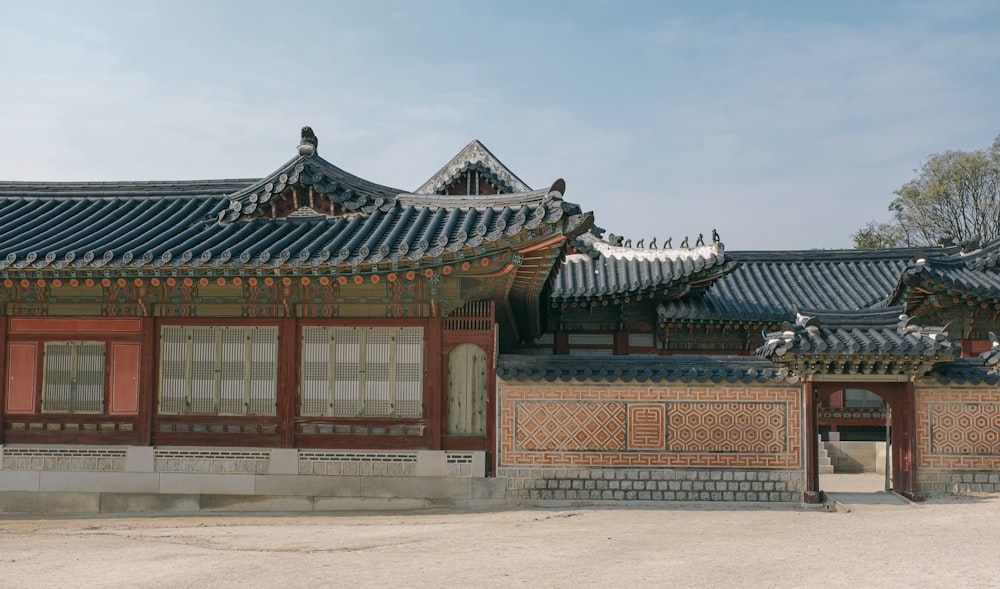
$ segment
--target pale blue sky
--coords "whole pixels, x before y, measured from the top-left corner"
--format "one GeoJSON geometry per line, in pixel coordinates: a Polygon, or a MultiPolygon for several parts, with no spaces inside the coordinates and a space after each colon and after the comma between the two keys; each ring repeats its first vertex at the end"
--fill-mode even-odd
{"type": "Polygon", "coordinates": [[[887,220],[892,191],[908,180],[927,155],[949,149],[985,149],[1000,132],[1000,3],[994,1],[874,2],[465,1],[249,2],[35,2],[0,3],[0,180],[148,180],[262,177],[293,156],[303,124],[316,130],[322,157],[358,176],[405,190],[415,190],[472,139],[479,139],[530,186],[542,189],[561,176],[567,180],[567,199],[595,212],[599,226],[634,239],[692,236],[717,228],[728,250],[851,247],[851,234],[871,219],[887,220]]]}

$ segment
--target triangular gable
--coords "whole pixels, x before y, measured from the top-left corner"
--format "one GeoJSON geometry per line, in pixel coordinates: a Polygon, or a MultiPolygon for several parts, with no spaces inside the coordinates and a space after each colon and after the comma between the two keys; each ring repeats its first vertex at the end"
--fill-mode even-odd
{"type": "Polygon", "coordinates": [[[495,194],[526,192],[532,190],[501,162],[478,140],[473,140],[439,171],[414,192],[418,194],[441,194],[460,195],[495,194]]]}

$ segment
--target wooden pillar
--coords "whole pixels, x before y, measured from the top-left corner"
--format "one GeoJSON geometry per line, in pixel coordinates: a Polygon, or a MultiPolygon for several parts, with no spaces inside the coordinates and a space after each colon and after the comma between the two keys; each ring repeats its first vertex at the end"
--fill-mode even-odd
{"type": "Polygon", "coordinates": [[[916,410],[915,387],[913,378],[907,382],[906,389],[906,401],[905,406],[906,438],[905,442],[908,479],[908,490],[910,499],[916,501],[921,499],[918,495],[916,479],[917,467],[917,451],[916,410]]]}
{"type": "Polygon", "coordinates": [[[499,463],[499,448],[497,442],[497,423],[499,419],[498,406],[498,395],[497,390],[498,386],[497,367],[496,363],[498,358],[498,331],[495,323],[491,345],[487,349],[487,395],[486,420],[486,453],[487,476],[496,476],[499,463]]]}
{"type": "Polygon", "coordinates": [[[560,330],[553,333],[553,355],[569,355],[569,334],[565,331],[560,330]]]}
{"type": "Polygon", "coordinates": [[[160,326],[159,320],[152,317],[141,317],[140,322],[141,336],[139,365],[139,390],[136,441],[138,445],[148,446],[152,444],[153,423],[156,410],[156,397],[155,392],[160,388],[157,381],[158,369],[158,347],[160,326]]]}
{"type": "Polygon", "coordinates": [[[820,503],[820,493],[818,461],[819,457],[818,446],[818,433],[817,404],[819,393],[818,389],[815,389],[811,378],[807,378],[803,386],[805,399],[805,425],[804,430],[806,434],[805,454],[806,462],[806,486],[803,496],[803,503],[820,503]]]}
{"type": "Polygon", "coordinates": [[[2,316],[0,319],[0,444],[4,444],[5,418],[5,410],[7,399],[8,384],[7,379],[7,335],[9,328],[9,316],[2,316]]]}
{"type": "Polygon", "coordinates": [[[447,385],[443,381],[447,372],[442,368],[447,359],[443,357],[443,325],[444,319],[440,317],[432,317],[426,323],[424,396],[426,425],[425,439],[429,450],[437,450],[442,448],[442,432],[443,398],[447,393],[447,385]]]}
{"type": "Polygon", "coordinates": [[[294,417],[296,412],[298,398],[298,375],[299,363],[297,359],[300,346],[300,339],[298,335],[298,321],[293,317],[284,317],[279,324],[277,391],[276,410],[278,421],[279,439],[280,446],[284,448],[294,447],[295,443],[294,417]]]}
{"type": "Polygon", "coordinates": [[[893,408],[892,423],[892,442],[895,449],[892,459],[893,467],[893,490],[912,500],[919,500],[916,487],[916,436],[915,393],[914,384],[912,379],[906,382],[905,387],[898,397],[898,401],[893,408]]]}
{"type": "Polygon", "coordinates": [[[626,331],[617,331],[614,333],[613,350],[613,355],[629,355],[629,333],[626,331]]]}

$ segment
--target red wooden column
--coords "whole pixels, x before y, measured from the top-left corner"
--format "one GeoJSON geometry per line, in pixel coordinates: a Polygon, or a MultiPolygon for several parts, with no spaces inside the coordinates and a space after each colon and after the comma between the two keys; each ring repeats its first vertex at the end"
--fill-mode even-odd
{"type": "Polygon", "coordinates": [[[568,332],[560,330],[554,332],[553,351],[553,355],[569,355],[569,341],[568,332]]]}
{"type": "Polygon", "coordinates": [[[4,432],[5,428],[4,423],[5,409],[8,391],[7,374],[6,370],[8,361],[7,344],[7,335],[9,327],[9,317],[3,316],[0,320],[0,444],[4,444],[4,432]]]}
{"type": "Polygon", "coordinates": [[[894,490],[912,500],[919,500],[916,490],[916,434],[915,393],[913,379],[906,381],[905,387],[898,397],[898,401],[893,408],[892,423],[892,443],[897,449],[893,457],[894,478],[893,483],[894,490]]]}
{"type": "Polygon", "coordinates": [[[820,492],[818,458],[818,434],[817,403],[820,390],[814,388],[811,377],[807,377],[803,386],[805,398],[805,425],[804,430],[806,434],[805,452],[806,466],[806,487],[802,497],[805,503],[820,503],[820,492]]]}
{"type": "Polygon", "coordinates": [[[295,442],[294,419],[298,402],[298,383],[300,340],[298,332],[298,321],[294,318],[285,318],[280,321],[279,330],[278,364],[277,383],[277,411],[280,446],[286,448],[294,447],[295,442]]]}
{"type": "Polygon", "coordinates": [[[156,378],[159,373],[158,352],[159,333],[160,327],[158,319],[151,317],[141,317],[140,322],[141,336],[139,365],[139,387],[136,441],[138,445],[152,445],[152,426],[156,408],[156,392],[160,388],[156,378]]]}
{"type": "Polygon", "coordinates": [[[440,317],[432,317],[426,322],[425,343],[425,372],[424,385],[425,417],[427,421],[427,430],[425,436],[429,450],[438,450],[442,448],[442,410],[443,404],[442,397],[447,394],[447,387],[443,380],[446,374],[443,365],[447,360],[442,352],[443,348],[443,327],[444,319],[440,317]]]}
{"type": "Polygon", "coordinates": [[[613,355],[629,355],[629,333],[626,331],[614,331],[613,350],[613,355]]]}

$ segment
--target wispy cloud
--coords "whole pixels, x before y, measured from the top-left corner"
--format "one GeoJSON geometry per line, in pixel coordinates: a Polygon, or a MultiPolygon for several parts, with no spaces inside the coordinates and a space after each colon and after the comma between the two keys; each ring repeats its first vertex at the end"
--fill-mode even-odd
{"type": "Polygon", "coordinates": [[[1000,15],[991,2],[830,5],[792,4],[781,11],[721,3],[702,8],[658,2],[625,5],[590,1],[569,12],[530,2],[478,3],[471,13],[463,2],[352,4],[305,2],[293,13],[268,3],[142,5],[126,12],[117,5],[0,6],[0,63],[7,83],[0,101],[0,180],[86,180],[262,176],[293,155],[299,126],[309,124],[319,133],[321,154],[351,172],[407,191],[418,186],[470,140],[478,137],[528,183],[540,188],[561,175],[568,181],[568,197],[597,212],[598,225],[633,238],[708,233],[716,226],[730,249],[848,247],[851,234],[871,218],[884,218],[893,189],[905,182],[928,154],[950,148],[971,149],[987,146],[1000,130],[1000,43],[994,34],[1000,15]]]}

